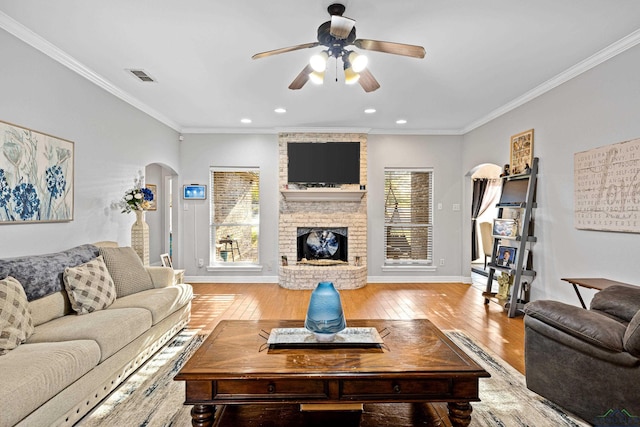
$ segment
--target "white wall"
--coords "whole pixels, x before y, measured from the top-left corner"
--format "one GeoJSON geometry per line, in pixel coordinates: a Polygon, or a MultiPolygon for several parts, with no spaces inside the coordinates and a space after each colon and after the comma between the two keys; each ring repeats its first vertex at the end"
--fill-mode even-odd
{"type": "MultiPolygon", "coordinates": [[[[539,241],[533,246],[534,268],[539,274],[532,287],[532,299],[547,298],[580,305],[570,284],[559,280],[564,277],[602,277],[639,284],[638,252],[640,248],[640,234],[577,230],[573,224],[573,156],[576,152],[640,137],[640,47],[636,46],[519,108],[465,135],[462,156],[462,173],[481,163],[508,164],[510,136],[534,127],[534,155],[540,158],[537,198],[538,206],[535,213],[535,232],[539,241]]],[[[468,212],[471,198],[469,188],[465,188],[465,208],[468,212]]],[[[588,301],[593,292],[582,290],[588,301]]],[[[468,235],[468,226],[465,221],[463,235],[468,235]]],[[[462,255],[468,256],[466,248],[462,255]]]]}
{"type": "Polygon", "coordinates": [[[180,188],[185,184],[206,184],[209,191],[209,172],[211,166],[226,167],[258,167],[260,171],[260,225],[259,248],[261,271],[249,271],[237,268],[226,268],[208,272],[209,256],[209,207],[210,199],[202,201],[185,201],[180,198],[179,208],[180,240],[181,253],[178,260],[180,267],[186,269],[186,275],[192,277],[191,281],[200,280],[204,277],[218,276],[217,281],[224,275],[224,280],[233,281],[235,277],[252,277],[256,281],[261,281],[260,276],[271,277],[269,281],[277,281],[278,262],[279,258],[278,243],[278,135],[222,134],[187,134],[180,146],[181,169],[180,188]],[[203,259],[205,267],[198,267],[198,259],[203,259]],[[200,278],[194,280],[194,275],[200,278]]]}
{"type": "MultiPolygon", "coordinates": [[[[462,204],[462,188],[463,176],[460,172],[460,162],[462,143],[462,136],[423,136],[391,135],[368,135],[368,142],[368,274],[371,280],[377,282],[424,281],[462,281],[463,271],[461,257],[463,239],[461,233],[462,211],[453,211],[453,204],[462,204]],[[434,171],[434,202],[436,207],[434,211],[434,262],[437,270],[430,272],[382,271],[384,260],[384,167],[432,167],[434,171]],[[442,210],[437,209],[438,203],[442,203],[442,210]],[[439,265],[440,259],[444,259],[444,266],[439,265]]],[[[468,265],[463,275],[470,276],[468,265]]]]}
{"type": "MultiPolygon", "coordinates": [[[[138,171],[143,170],[148,163],[168,164],[178,171],[178,133],[108,93],[0,29],[0,50],[2,57],[0,68],[0,120],[73,141],[75,145],[75,181],[74,220],[66,223],[20,224],[0,224],[0,257],[10,257],[63,250],[79,244],[104,240],[116,240],[122,245],[130,245],[130,228],[135,219],[134,215],[121,214],[119,209],[112,207],[132,185],[138,171]]],[[[4,140],[0,134],[0,145],[4,140]]]]}

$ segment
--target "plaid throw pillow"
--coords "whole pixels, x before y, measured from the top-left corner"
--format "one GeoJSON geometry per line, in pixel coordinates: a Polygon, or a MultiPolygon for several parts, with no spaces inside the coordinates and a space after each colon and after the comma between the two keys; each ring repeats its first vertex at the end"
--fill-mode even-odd
{"type": "Polygon", "coordinates": [[[34,331],[34,327],[29,306],[25,292],[22,286],[15,278],[9,276],[4,279],[0,280],[0,356],[5,354],[27,340],[34,331]]]}
{"type": "Polygon", "coordinates": [[[116,292],[114,283],[101,256],[96,257],[98,258],[76,267],[66,267],[64,277],[65,288],[69,297],[73,309],[79,315],[89,313],[106,308],[114,302],[116,298],[116,292]]]}

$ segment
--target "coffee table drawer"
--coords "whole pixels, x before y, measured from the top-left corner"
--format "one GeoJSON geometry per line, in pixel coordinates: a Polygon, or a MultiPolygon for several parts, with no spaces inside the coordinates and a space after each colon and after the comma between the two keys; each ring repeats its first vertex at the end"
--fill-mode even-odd
{"type": "Polygon", "coordinates": [[[321,380],[252,380],[245,379],[241,380],[220,380],[216,382],[214,399],[232,399],[247,400],[256,399],[265,400],[273,399],[275,400],[294,396],[298,398],[324,398],[328,397],[327,385],[325,381],[321,380]]]}
{"type": "Polygon", "coordinates": [[[412,397],[445,396],[451,393],[452,389],[452,382],[446,379],[397,380],[388,379],[382,380],[355,380],[343,381],[341,385],[341,397],[344,398],[372,399],[384,397],[394,398],[403,397],[412,397]]]}

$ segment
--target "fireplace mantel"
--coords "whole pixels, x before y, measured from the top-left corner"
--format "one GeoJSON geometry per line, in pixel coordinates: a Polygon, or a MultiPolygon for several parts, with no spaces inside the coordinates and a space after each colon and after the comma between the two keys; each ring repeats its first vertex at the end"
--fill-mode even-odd
{"type": "Polygon", "coordinates": [[[341,202],[355,202],[360,201],[366,192],[366,190],[345,190],[337,188],[314,188],[303,190],[293,189],[284,189],[280,191],[287,201],[307,202],[312,201],[316,201],[320,202],[324,201],[341,202]]]}

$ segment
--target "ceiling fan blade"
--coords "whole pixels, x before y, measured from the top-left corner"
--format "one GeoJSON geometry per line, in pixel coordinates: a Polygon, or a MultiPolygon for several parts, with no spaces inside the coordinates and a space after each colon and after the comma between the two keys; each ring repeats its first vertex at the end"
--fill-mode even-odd
{"type": "Polygon", "coordinates": [[[337,15],[332,15],[331,17],[330,34],[337,39],[342,40],[347,38],[351,32],[355,24],[355,20],[345,17],[337,15]]]}
{"type": "Polygon", "coordinates": [[[361,86],[367,93],[372,92],[380,88],[380,85],[368,69],[359,72],[360,76],[358,81],[361,86]]]}
{"type": "Polygon", "coordinates": [[[269,56],[285,53],[298,50],[315,47],[321,44],[318,42],[313,42],[287,47],[273,50],[264,52],[258,53],[252,56],[252,59],[257,59],[269,56]]]}
{"type": "Polygon", "coordinates": [[[424,58],[426,53],[424,48],[421,46],[398,43],[365,39],[358,39],[354,41],[354,45],[362,49],[376,51],[393,54],[413,57],[420,58],[424,58]]]}
{"type": "Polygon", "coordinates": [[[306,66],[298,75],[292,82],[292,83],[287,87],[292,90],[297,90],[302,88],[306,83],[309,79],[309,75],[312,71],[313,73],[313,69],[310,65],[306,65],[306,66]]]}

